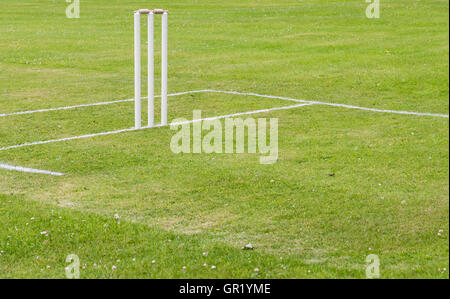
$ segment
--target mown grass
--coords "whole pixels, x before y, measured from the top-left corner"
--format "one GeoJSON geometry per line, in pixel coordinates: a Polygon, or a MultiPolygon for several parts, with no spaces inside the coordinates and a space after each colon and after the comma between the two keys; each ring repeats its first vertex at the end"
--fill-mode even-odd
{"type": "Polygon", "coordinates": [[[26,201],[23,197],[1,195],[0,209],[3,214],[1,226],[2,230],[0,245],[2,262],[0,266],[2,278],[66,278],[67,255],[76,254],[80,260],[80,278],[135,278],[137,274],[142,277],[153,278],[213,278],[242,277],[267,278],[297,276],[307,277],[307,271],[300,271],[299,262],[280,259],[273,256],[263,255],[254,251],[245,251],[233,248],[223,244],[208,242],[205,238],[175,234],[140,224],[134,224],[123,222],[119,219],[101,217],[63,209],[56,209],[52,206],[26,201]],[[286,262],[296,266],[288,269],[286,262]],[[256,267],[259,271],[255,272],[256,267]]]}
{"type": "MultiPolygon", "coordinates": [[[[174,155],[169,147],[174,131],[164,128],[17,149],[0,152],[0,162],[64,172],[66,176],[58,178],[0,170],[1,277],[64,277],[65,257],[77,253],[86,266],[81,277],[194,278],[365,278],[365,257],[370,254],[380,255],[382,278],[448,278],[448,226],[449,133],[448,119],[385,114],[321,106],[311,106],[254,116],[279,118],[280,156],[276,165],[259,165],[259,155],[192,154],[174,155]],[[251,242],[255,250],[246,252],[239,248],[251,242]],[[112,215],[120,214],[120,225],[112,215]]],[[[170,92],[210,88],[245,91],[380,108],[448,114],[448,1],[383,1],[380,20],[365,19],[365,1],[263,1],[157,1],[152,5],[170,9],[170,92]]],[[[131,98],[133,91],[132,9],[148,5],[142,1],[82,1],[80,20],[65,19],[65,3],[46,1],[7,1],[0,12],[0,113],[131,98]],[[22,14],[25,6],[31,14],[22,14]]],[[[132,102],[68,111],[0,118],[0,147],[22,143],[132,127],[132,102]]],[[[204,117],[286,105],[290,102],[206,93],[170,98],[170,118],[191,118],[193,109],[202,109],[204,117]]]]}

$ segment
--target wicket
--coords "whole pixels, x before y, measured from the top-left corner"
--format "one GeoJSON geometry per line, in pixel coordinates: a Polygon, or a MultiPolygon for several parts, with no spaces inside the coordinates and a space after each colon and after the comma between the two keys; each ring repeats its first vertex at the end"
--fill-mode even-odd
{"type": "Polygon", "coordinates": [[[168,11],[160,9],[151,10],[145,9],[141,9],[134,12],[134,37],[135,59],[135,128],[140,129],[142,124],[141,117],[141,34],[140,15],[148,15],[148,126],[150,127],[154,126],[154,100],[155,99],[154,88],[154,15],[158,14],[162,15],[161,57],[161,125],[167,125],[167,106],[168,84],[168,11]]]}

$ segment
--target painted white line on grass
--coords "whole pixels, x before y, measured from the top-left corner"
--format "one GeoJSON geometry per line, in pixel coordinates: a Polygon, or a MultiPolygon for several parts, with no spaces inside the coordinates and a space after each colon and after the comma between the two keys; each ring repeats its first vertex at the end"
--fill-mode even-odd
{"type": "Polygon", "coordinates": [[[284,100],[303,103],[312,103],[320,105],[325,105],[337,107],[341,107],[351,109],[363,110],[367,111],[376,112],[398,114],[424,116],[438,117],[445,118],[449,118],[449,115],[443,114],[426,113],[406,111],[388,110],[373,108],[369,108],[350,105],[344,104],[314,101],[303,100],[285,97],[265,95],[261,94],[253,93],[248,93],[232,91],[228,91],[214,90],[211,89],[203,91],[207,92],[218,93],[239,95],[260,97],[267,98],[284,100]]]}
{"type": "Polygon", "coordinates": [[[44,144],[51,143],[68,141],[87,138],[100,136],[105,135],[109,135],[122,133],[127,132],[135,131],[138,129],[132,128],[128,129],[125,129],[107,132],[96,133],[92,134],[88,134],[79,136],[69,137],[58,139],[54,139],[50,140],[33,142],[10,146],[0,148],[0,151],[3,151],[12,149],[25,147],[44,144]]]}
{"type": "MultiPolygon", "coordinates": [[[[97,133],[57,139],[27,143],[16,145],[9,146],[0,148],[0,151],[4,151],[14,149],[38,145],[53,143],[82,139],[101,136],[117,134],[127,132],[137,131],[145,129],[164,127],[160,124],[152,127],[143,127],[139,129],[134,128],[124,129],[106,132],[97,133]]],[[[295,108],[311,105],[315,103],[302,103],[302,104],[264,109],[225,115],[206,118],[192,120],[184,122],[172,123],[167,126],[176,125],[191,123],[206,120],[210,120],[227,118],[245,115],[263,113],[280,110],[294,109],[295,108]]]]}
{"type": "Polygon", "coordinates": [[[14,116],[19,115],[31,114],[38,113],[56,111],[68,110],[73,109],[85,107],[97,106],[113,104],[118,103],[134,101],[129,99],[128,99],[126,100],[121,100],[105,102],[94,103],[88,104],[84,104],[72,106],[54,108],[44,109],[34,110],[30,111],[26,111],[10,113],[0,114],[0,117],[14,116]]]}
{"type": "Polygon", "coordinates": [[[172,123],[168,125],[179,125],[193,123],[201,121],[214,120],[228,118],[245,115],[256,114],[261,113],[265,113],[273,111],[282,110],[286,110],[305,106],[314,105],[314,103],[304,103],[300,104],[288,106],[280,107],[257,110],[246,112],[232,114],[219,116],[191,120],[183,122],[172,123]]]}
{"type": "MultiPolygon", "coordinates": [[[[426,113],[407,111],[387,110],[375,108],[370,108],[351,105],[336,103],[316,101],[305,100],[286,97],[266,95],[254,93],[231,91],[226,91],[210,89],[205,89],[201,90],[198,90],[174,93],[168,95],[169,97],[197,93],[217,93],[230,94],[244,96],[252,96],[264,98],[276,99],[296,102],[301,103],[312,103],[320,105],[324,105],[338,107],[376,112],[407,115],[426,116],[434,117],[449,118],[449,115],[443,114],[426,113]]],[[[124,100],[120,100],[104,102],[86,104],[71,106],[54,108],[8,113],[0,114],[0,117],[3,117],[36,113],[74,109],[79,108],[106,105],[134,101],[134,99],[128,99],[124,100]]],[[[144,97],[141,99],[145,99],[148,97],[144,97]]],[[[159,98],[161,96],[155,96],[159,98]]]]}
{"type": "Polygon", "coordinates": [[[61,173],[43,170],[35,169],[31,168],[27,168],[18,166],[13,166],[5,164],[1,164],[0,162],[0,168],[3,169],[14,171],[24,172],[27,173],[42,174],[56,176],[62,176],[65,174],[61,173]]]}
{"type": "MultiPolygon", "coordinates": [[[[84,104],[62,107],[44,109],[25,111],[9,113],[6,113],[0,114],[0,117],[14,116],[21,115],[39,113],[57,111],[68,110],[87,107],[107,105],[134,101],[134,99],[126,99],[122,100],[119,100],[103,102],[84,104]]],[[[189,94],[195,93],[199,93],[206,92],[203,90],[199,90],[197,91],[190,91],[177,93],[173,93],[168,95],[170,97],[189,94]]],[[[161,97],[158,95],[159,96],[154,96],[157,98],[161,97]]],[[[141,99],[145,99],[148,97],[144,97],[141,99]]]]}

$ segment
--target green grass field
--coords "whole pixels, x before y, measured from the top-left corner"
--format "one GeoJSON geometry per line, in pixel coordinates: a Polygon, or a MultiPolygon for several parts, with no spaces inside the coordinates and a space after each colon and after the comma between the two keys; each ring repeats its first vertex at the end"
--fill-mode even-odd
{"type": "MultiPolygon", "coordinates": [[[[0,163],[65,173],[59,177],[0,169],[0,278],[65,278],[66,257],[71,253],[81,257],[81,278],[366,278],[366,257],[372,253],[380,256],[380,278],[449,278],[449,120],[444,117],[392,114],[320,105],[256,114],[249,117],[279,119],[279,160],[273,165],[260,165],[259,154],[173,154],[169,144],[175,132],[166,127],[1,150],[19,144],[132,128],[134,124],[134,108],[132,102],[32,114],[1,116],[1,114],[133,98],[133,10],[140,8],[164,8],[169,10],[169,89],[171,93],[205,89],[246,92],[373,108],[449,115],[449,2],[445,0],[416,1],[382,0],[380,19],[365,18],[366,1],[228,0],[187,0],[149,1],[81,0],[81,18],[67,19],[65,12],[68,2],[57,0],[3,0],[0,11],[0,163]],[[240,249],[251,242],[253,250],[240,249]]],[[[191,119],[193,109],[201,109],[204,117],[231,114],[294,104],[277,99],[206,92],[169,97],[169,121],[182,117],[191,119]]],[[[159,78],[159,50],[157,46],[157,78],[159,78]]],[[[158,17],[156,41],[160,40],[158,17]]]]}

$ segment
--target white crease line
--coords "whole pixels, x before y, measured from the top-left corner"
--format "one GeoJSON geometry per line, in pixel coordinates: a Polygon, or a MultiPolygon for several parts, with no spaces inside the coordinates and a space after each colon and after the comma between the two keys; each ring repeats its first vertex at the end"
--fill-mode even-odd
{"type": "Polygon", "coordinates": [[[16,112],[12,113],[0,114],[0,117],[14,116],[18,115],[22,115],[38,113],[56,111],[68,110],[85,107],[97,106],[113,104],[118,103],[134,101],[130,99],[126,99],[128,100],[121,100],[105,102],[86,104],[71,106],[54,108],[44,109],[29,111],[16,112]]]}
{"type": "MultiPolygon", "coordinates": [[[[64,107],[52,108],[35,110],[18,112],[0,114],[0,117],[4,117],[11,116],[31,114],[37,113],[57,111],[68,110],[87,107],[107,105],[119,103],[130,102],[134,101],[134,99],[123,99],[125,100],[121,100],[102,102],[94,103],[77,105],[64,107]]],[[[197,91],[190,91],[177,93],[173,93],[168,95],[170,97],[188,94],[206,92],[203,90],[199,90],[197,91]]],[[[156,96],[154,97],[158,98],[161,96],[156,96]]],[[[148,97],[144,97],[141,99],[145,99],[148,97]]]]}
{"type": "Polygon", "coordinates": [[[62,176],[65,174],[61,173],[43,170],[35,169],[31,168],[27,168],[18,166],[13,166],[5,164],[0,164],[0,168],[8,170],[23,172],[27,173],[42,174],[56,176],[62,176]]]}
{"type": "Polygon", "coordinates": [[[388,110],[373,108],[369,108],[350,105],[344,104],[334,103],[315,101],[310,101],[291,98],[285,97],[265,95],[254,93],[247,93],[231,91],[224,91],[208,89],[203,92],[208,92],[229,94],[260,97],[267,98],[284,100],[303,103],[312,103],[320,105],[325,105],[337,107],[341,107],[345,108],[362,110],[376,112],[408,115],[427,116],[446,118],[449,118],[449,115],[444,114],[440,114],[426,113],[406,111],[388,110]]]}
{"type": "Polygon", "coordinates": [[[265,109],[257,110],[246,112],[232,114],[220,116],[206,118],[190,120],[190,121],[172,123],[169,125],[179,125],[192,123],[201,121],[214,120],[228,118],[244,115],[263,113],[280,110],[286,110],[305,106],[314,105],[314,103],[305,103],[301,104],[293,105],[289,106],[279,107],[265,109]]]}
{"type": "Polygon", "coordinates": [[[0,151],[3,151],[12,149],[25,147],[50,143],[69,141],[74,140],[81,139],[106,135],[116,134],[126,132],[136,131],[138,129],[132,128],[128,129],[125,129],[107,132],[97,133],[78,136],[50,140],[44,141],[39,141],[35,142],[27,143],[0,148],[0,151]]]}
{"type": "MultiPolygon", "coordinates": [[[[344,104],[325,102],[304,100],[278,96],[265,95],[254,93],[248,93],[232,91],[225,91],[210,89],[202,89],[204,90],[199,90],[182,92],[169,94],[170,97],[176,96],[197,93],[208,93],[206,92],[240,95],[247,96],[251,96],[274,99],[284,100],[302,103],[312,103],[320,105],[324,105],[338,107],[368,111],[375,112],[398,114],[408,115],[425,116],[438,117],[445,118],[449,118],[449,115],[443,114],[439,114],[427,113],[404,111],[390,110],[386,110],[374,108],[369,108],[350,105],[344,104]]],[[[19,112],[12,113],[0,114],[0,117],[28,114],[43,112],[66,110],[79,108],[112,104],[126,102],[131,102],[135,99],[127,99],[125,100],[121,100],[105,102],[86,104],[64,107],[19,112]]],[[[147,99],[144,96],[143,99],[147,99]]]]}
{"type": "MultiPolygon", "coordinates": [[[[145,129],[163,127],[162,125],[156,125],[152,127],[145,126],[140,129],[132,128],[124,129],[106,132],[90,134],[65,138],[42,141],[27,143],[0,148],[0,151],[4,151],[19,148],[31,146],[44,144],[61,142],[94,137],[117,134],[127,132],[131,132],[145,129]]],[[[244,115],[263,113],[280,110],[284,110],[296,108],[304,106],[313,105],[313,103],[302,103],[302,104],[264,109],[238,113],[219,116],[192,120],[184,122],[170,123],[169,125],[178,125],[192,123],[205,120],[210,120],[227,118],[244,115]]]]}

